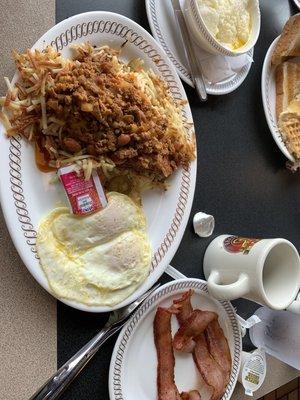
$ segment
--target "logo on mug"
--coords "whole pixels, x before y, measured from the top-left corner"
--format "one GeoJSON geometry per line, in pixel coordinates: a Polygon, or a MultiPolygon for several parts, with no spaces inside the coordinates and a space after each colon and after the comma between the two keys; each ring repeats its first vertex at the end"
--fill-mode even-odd
{"type": "Polygon", "coordinates": [[[225,250],[232,253],[238,253],[240,252],[244,254],[248,254],[253,246],[261,239],[254,239],[235,236],[229,236],[223,241],[225,250]]]}

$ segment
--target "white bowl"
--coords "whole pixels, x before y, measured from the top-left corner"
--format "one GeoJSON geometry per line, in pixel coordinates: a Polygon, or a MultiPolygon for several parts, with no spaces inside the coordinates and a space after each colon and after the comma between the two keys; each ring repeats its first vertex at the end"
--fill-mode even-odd
{"type": "Polygon", "coordinates": [[[246,53],[255,46],[259,35],[261,20],[259,5],[258,0],[249,0],[250,5],[249,9],[251,17],[252,26],[249,39],[245,45],[235,50],[233,50],[216,40],[206,26],[200,12],[197,0],[185,0],[184,7],[184,12],[185,18],[194,39],[202,48],[210,53],[228,56],[237,56],[246,53]]]}

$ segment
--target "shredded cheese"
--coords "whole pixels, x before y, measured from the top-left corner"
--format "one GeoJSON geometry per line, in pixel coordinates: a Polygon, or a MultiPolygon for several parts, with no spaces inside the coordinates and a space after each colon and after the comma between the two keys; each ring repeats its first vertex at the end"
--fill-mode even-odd
{"type": "Polygon", "coordinates": [[[47,126],[47,121],[46,108],[45,97],[41,96],[40,99],[41,106],[42,112],[42,126],[43,130],[46,130],[48,125],[47,126]]]}

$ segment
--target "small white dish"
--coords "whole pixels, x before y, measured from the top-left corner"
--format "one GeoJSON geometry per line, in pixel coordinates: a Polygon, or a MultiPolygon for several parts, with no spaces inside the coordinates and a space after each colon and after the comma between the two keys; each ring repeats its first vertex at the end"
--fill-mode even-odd
{"type": "MultiPolygon", "coordinates": [[[[176,69],[179,75],[190,87],[194,87],[190,74],[182,43],[180,33],[176,27],[176,22],[171,3],[171,1],[151,0],[145,0],[147,15],[152,34],[164,50],[176,69]]],[[[229,67],[233,67],[235,71],[232,75],[227,77],[220,81],[212,79],[210,82],[206,77],[205,82],[207,93],[213,95],[223,95],[231,92],[237,89],[243,82],[249,73],[252,63],[254,49],[253,48],[247,52],[249,60],[245,65],[235,68],[236,63],[238,63],[244,55],[233,57],[226,57],[226,63],[228,63],[229,67]]],[[[209,58],[214,63],[218,58],[223,56],[215,56],[207,52],[195,44],[194,48],[197,58],[201,61],[209,58]]],[[[217,76],[219,71],[211,70],[211,74],[217,76]]],[[[183,6],[183,0],[180,0],[181,6],[183,6]]]]}
{"type": "Polygon", "coordinates": [[[276,118],[276,91],[275,72],[275,68],[271,64],[271,60],[274,49],[279,37],[277,37],[272,43],[269,48],[266,54],[263,65],[261,81],[261,88],[263,105],[266,118],[269,128],[274,139],[279,148],[282,152],[291,162],[295,162],[295,159],[290,153],[286,147],[279,129],[276,118]]]}
{"type": "MultiPolygon", "coordinates": [[[[232,369],[229,383],[221,400],[229,400],[234,390],[237,380],[241,361],[242,345],[240,330],[235,311],[229,301],[219,301],[209,296],[205,281],[191,278],[171,282],[156,290],[133,315],[120,333],[114,348],[110,365],[109,378],[109,391],[111,400],[148,400],[157,398],[157,359],[153,333],[153,320],[158,306],[170,306],[173,300],[189,289],[193,289],[192,303],[193,307],[218,313],[220,324],[228,341],[232,358],[232,369]]],[[[180,392],[184,390],[201,389],[203,382],[194,364],[191,354],[175,354],[175,382],[180,392]]],[[[172,329],[173,335],[178,328],[176,318],[172,318],[172,329]]],[[[208,396],[204,393],[201,400],[208,400],[208,396]]]]}
{"type": "Polygon", "coordinates": [[[249,11],[251,18],[251,23],[252,23],[250,35],[248,42],[243,46],[236,50],[232,50],[228,47],[216,40],[215,38],[207,28],[200,11],[197,0],[185,0],[184,5],[185,14],[186,20],[197,43],[206,50],[211,53],[216,54],[234,57],[246,53],[254,47],[257,41],[260,31],[260,24],[261,20],[258,0],[250,0],[249,11]]]}

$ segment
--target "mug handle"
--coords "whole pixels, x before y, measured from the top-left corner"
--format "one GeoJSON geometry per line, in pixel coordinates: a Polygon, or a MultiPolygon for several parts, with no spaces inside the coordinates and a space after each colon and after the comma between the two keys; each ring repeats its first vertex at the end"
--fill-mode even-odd
{"type": "Polygon", "coordinates": [[[210,294],[214,297],[220,300],[233,300],[244,296],[249,290],[249,278],[245,273],[241,273],[236,281],[230,284],[224,285],[218,283],[220,280],[220,275],[218,271],[212,271],[207,281],[208,289],[210,294]]]}

